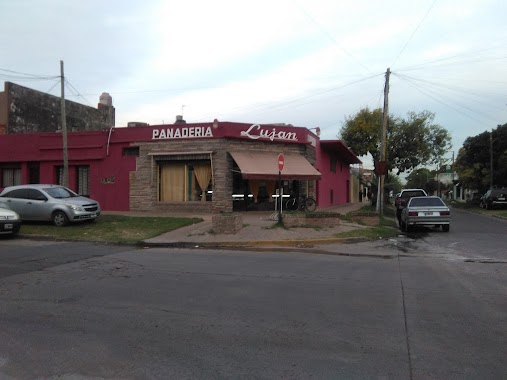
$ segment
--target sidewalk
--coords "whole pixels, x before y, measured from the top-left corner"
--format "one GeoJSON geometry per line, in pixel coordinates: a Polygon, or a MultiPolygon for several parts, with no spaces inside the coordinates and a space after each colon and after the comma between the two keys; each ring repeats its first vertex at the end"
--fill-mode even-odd
{"type": "MultiPolygon", "coordinates": [[[[174,216],[196,217],[203,219],[203,222],[175,230],[144,241],[149,246],[209,247],[255,247],[282,246],[303,247],[318,244],[327,244],[341,241],[333,236],[337,233],[365,227],[357,224],[341,221],[340,225],[318,229],[312,228],[295,228],[287,229],[277,226],[277,219],[272,211],[259,212],[252,211],[241,213],[243,217],[243,227],[235,234],[214,234],[212,227],[212,214],[198,215],[189,213],[185,214],[180,213],[174,216]]],[[[343,215],[361,208],[368,203],[356,203],[337,206],[323,210],[336,212],[343,215]]]]}

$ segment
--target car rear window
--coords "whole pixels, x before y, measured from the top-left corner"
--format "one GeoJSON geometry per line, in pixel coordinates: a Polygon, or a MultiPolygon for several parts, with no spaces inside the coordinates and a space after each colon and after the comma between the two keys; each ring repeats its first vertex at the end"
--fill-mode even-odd
{"type": "Polygon", "coordinates": [[[445,206],[445,203],[439,198],[433,198],[425,197],[423,198],[412,198],[409,205],[412,207],[431,206],[445,206]]]}

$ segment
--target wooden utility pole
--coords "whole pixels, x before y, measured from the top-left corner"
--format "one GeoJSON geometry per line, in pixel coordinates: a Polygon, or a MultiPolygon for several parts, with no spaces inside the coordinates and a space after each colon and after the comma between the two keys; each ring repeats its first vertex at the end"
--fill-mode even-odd
{"type": "Polygon", "coordinates": [[[493,128],[490,134],[490,189],[493,189],[493,128]]]}
{"type": "MultiPolygon", "coordinates": [[[[382,128],[381,151],[380,163],[379,168],[382,170],[387,168],[386,161],[387,130],[388,122],[388,98],[389,90],[390,68],[387,68],[384,92],[384,100],[383,113],[382,128]]],[[[384,193],[385,177],[386,174],[383,170],[380,174],[379,185],[377,200],[377,205],[376,209],[379,215],[383,215],[384,209],[384,201],[385,191],[384,193]]]]}
{"type": "Polygon", "coordinates": [[[65,96],[64,89],[65,85],[64,80],[65,82],[64,75],[64,64],[62,60],[60,61],[61,81],[61,104],[62,126],[63,150],[63,186],[69,187],[68,174],[68,159],[67,138],[66,114],[65,103],[65,96]]]}

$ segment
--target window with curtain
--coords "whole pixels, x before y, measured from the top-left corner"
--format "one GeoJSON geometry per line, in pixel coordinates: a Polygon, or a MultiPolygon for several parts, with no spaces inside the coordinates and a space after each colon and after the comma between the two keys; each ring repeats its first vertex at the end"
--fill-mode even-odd
{"type": "Polygon", "coordinates": [[[19,185],[21,184],[21,169],[19,168],[6,168],[2,169],[2,185],[3,187],[19,185]]]}
{"type": "Polygon", "coordinates": [[[183,202],[200,201],[202,202],[211,201],[212,195],[212,190],[211,186],[212,180],[211,161],[190,161],[186,162],[176,161],[159,162],[159,200],[163,202],[183,202]]]}

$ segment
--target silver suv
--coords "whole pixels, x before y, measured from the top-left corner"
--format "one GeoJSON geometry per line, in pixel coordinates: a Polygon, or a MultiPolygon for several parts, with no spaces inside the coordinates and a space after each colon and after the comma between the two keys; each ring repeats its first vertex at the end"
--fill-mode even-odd
{"type": "Polygon", "coordinates": [[[0,194],[0,207],[10,209],[18,213],[23,221],[51,221],[57,226],[65,226],[70,222],[93,221],[100,215],[101,211],[99,203],[93,200],[79,195],[65,187],[57,185],[29,184],[31,185],[23,185],[6,187],[0,194]]]}

